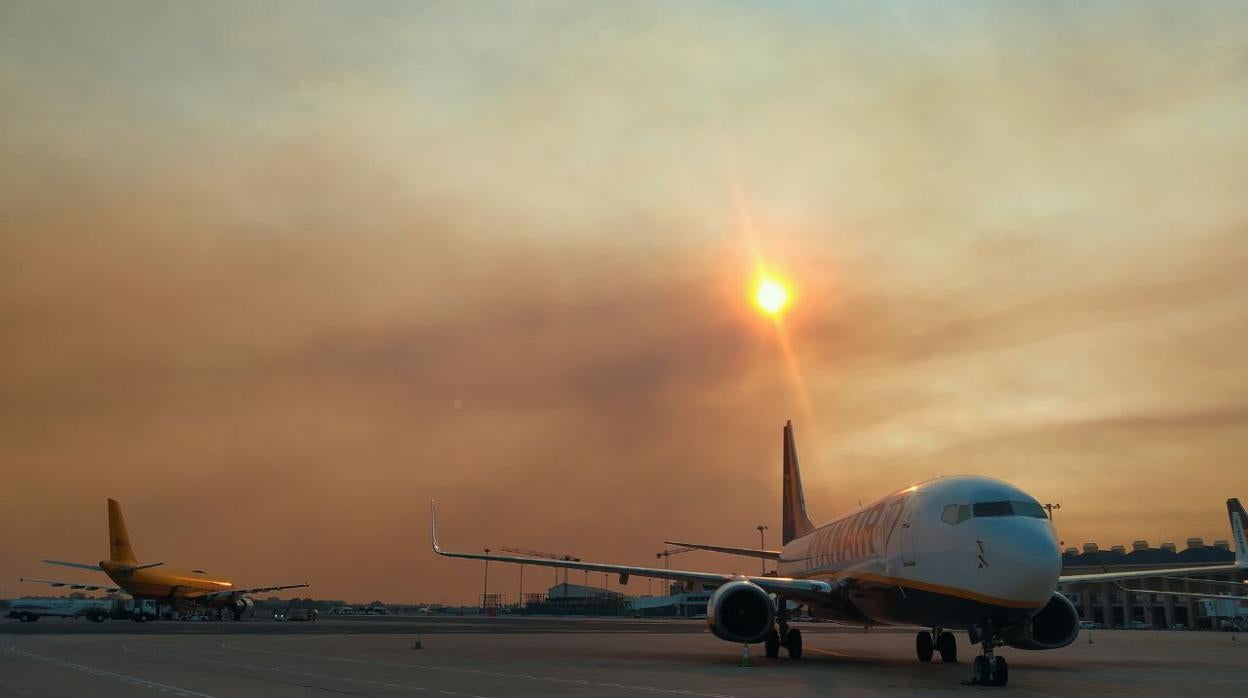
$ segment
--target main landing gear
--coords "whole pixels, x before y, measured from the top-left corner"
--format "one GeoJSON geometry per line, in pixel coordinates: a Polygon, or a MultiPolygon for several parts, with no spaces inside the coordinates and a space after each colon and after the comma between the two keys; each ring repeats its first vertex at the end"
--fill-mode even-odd
{"type": "Polygon", "coordinates": [[[773,627],[764,639],[765,655],[770,658],[775,658],[779,656],[780,647],[786,648],[791,659],[799,659],[802,655],[802,638],[800,630],[789,628],[786,602],[780,598],[780,611],[777,618],[777,627],[773,627]]]}
{"type": "Polygon", "coordinates": [[[950,632],[935,627],[931,632],[921,631],[916,635],[916,655],[920,662],[927,663],[931,661],[935,653],[939,652],[943,663],[957,663],[957,646],[955,636],[950,632]]]}

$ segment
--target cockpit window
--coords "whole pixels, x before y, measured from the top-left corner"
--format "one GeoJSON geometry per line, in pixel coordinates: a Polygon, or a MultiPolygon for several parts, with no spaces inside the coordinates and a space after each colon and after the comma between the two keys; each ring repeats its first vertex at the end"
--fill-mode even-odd
{"type": "Polygon", "coordinates": [[[945,507],[942,514],[942,520],[947,523],[955,525],[971,518],[971,506],[963,504],[952,504],[945,507]]]}
{"type": "Polygon", "coordinates": [[[1015,514],[1034,518],[1047,519],[1048,517],[1044,508],[1036,502],[1014,501],[1012,503],[1015,514]]]}
{"type": "Polygon", "coordinates": [[[1013,516],[1014,512],[1010,502],[1006,501],[1001,501],[997,502],[982,502],[973,504],[973,512],[975,517],[992,517],[1013,516]]]}
{"type": "Polygon", "coordinates": [[[974,517],[989,517],[1022,516],[1043,519],[1047,518],[1045,511],[1037,502],[1015,501],[1000,501],[996,502],[984,502],[972,504],[974,517]]]}

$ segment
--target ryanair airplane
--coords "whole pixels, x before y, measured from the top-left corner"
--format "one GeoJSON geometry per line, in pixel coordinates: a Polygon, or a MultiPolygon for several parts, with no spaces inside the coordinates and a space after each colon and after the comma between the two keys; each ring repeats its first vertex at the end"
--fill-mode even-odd
{"type": "MultiPolygon", "coordinates": [[[[993,650],[1002,646],[1028,650],[1056,649],[1072,644],[1079,632],[1079,619],[1074,605],[1055,589],[1059,583],[1119,581],[1155,576],[1161,569],[1062,576],[1059,544],[1044,508],[1031,495],[1005,482],[980,476],[942,477],[897,491],[819,527],[807,515],[791,422],[783,429],[783,548],[763,550],[672,541],[667,543],[729,554],[775,560],[778,576],[751,576],[447,551],[438,544],[436,509],[431,501],[433,550],[442,556],[616,573],[624,585],[631,575],[716,587],[707,604],[707,623],[714,636],[734,643],[764,643],[766,656],[777,657],[782,646],[794,660],[802,655],[801,630],[789,627],[788,602],[804,605],[813,617],[855,625],[899,625],[932,628],[916,633],[917,659],[928,663],[937,651],[945,663],[958,660],[954,630],[965,631],[981,651],[972,665],[972,684],[1002,686],[1008,682],[1008,663],[993,650]]],[[[1238,499],[1227,502],[1237,554],[1233,565],[1163,569],[1167,576],[1244,571],[1248,566],[1244,527],[1248,517],[1238,499]]],[[[1151,594],[1200,597],[1208,595],[1147,590],[1151,594]]]]}
{"type": "MultiPolygon", "coordinates": [[[[152,599],[159,605],[178,607],[198,606],[232,612],[236,621],[255,605],[249,594],[253,594],[308,587],[307,583],[290,585],[236,589],[229,580],[209,578],[203,570],[179,571],[166,568],[162,562],[140,564],[133,551],[119,503],[108,498],[108,511],[110,558],[95,565],[54,560],[42,560],[47,564],[104,572],[117,586],[115,587],[60,581],[25,578],[21,580],[77,590],[115,592],[122,591],[137,600],[152,599]]],[[[136,615],[135,620],[142,621],[144,616],[136,615]]]]}

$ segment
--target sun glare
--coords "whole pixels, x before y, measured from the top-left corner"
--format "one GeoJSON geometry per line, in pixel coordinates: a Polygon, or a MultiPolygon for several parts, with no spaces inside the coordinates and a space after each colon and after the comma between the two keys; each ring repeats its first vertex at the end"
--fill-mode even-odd
{"type": "Polygon", "coordinates": [[[789,293],[785,286],[775,279],[764,277],[758,283],[754,296],[755,304],[765,313],[772,316],[778,316],[785,308],[789,299],[789,293]]]}

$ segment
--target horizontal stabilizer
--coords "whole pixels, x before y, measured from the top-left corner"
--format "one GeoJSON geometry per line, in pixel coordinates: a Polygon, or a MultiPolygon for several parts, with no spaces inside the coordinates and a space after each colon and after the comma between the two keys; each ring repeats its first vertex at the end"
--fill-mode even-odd
{"type": "Polygon", "coordinates": [[[119,588],[65,581],[36,579],[34,578],[18,578],[22,582],[31,582],[45,584],[55,588],[66,588],[74,590],[93,591],[103,591],[109,593],[115,593],[119,591],[119,588]]]}
{"type": "Polygon", "coordinates": [[[77,563],[64,561],[44,559],[41,562],[48,564],[68,567],[95,571],[97,572],[102,571],[98,564],[77,563]]]}
{"type": "Polygon", "coordinates": [[[664,541],[668,545],[674,545],[693,549],[711,551],[731,555],[775,560],[779,559],[781,551],[725,546],[721,546],[672,541],[664,541]]]}
{"type": "Polygon", "coordinates": [[[127,567],[122,569],[124,571],[134,571],[148,569],[164,565],[164,562],[156,562],[154,563],[149,563],[127,567]]]}

